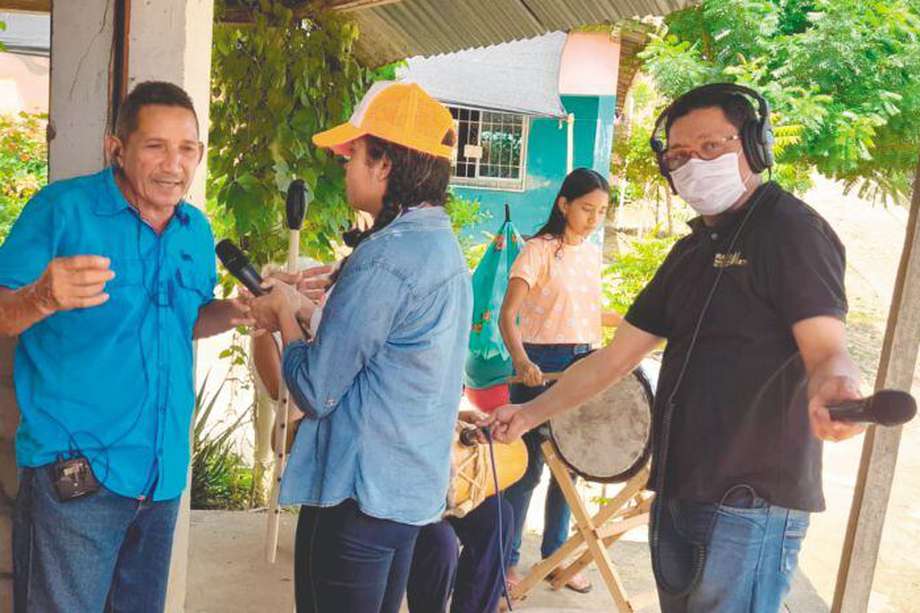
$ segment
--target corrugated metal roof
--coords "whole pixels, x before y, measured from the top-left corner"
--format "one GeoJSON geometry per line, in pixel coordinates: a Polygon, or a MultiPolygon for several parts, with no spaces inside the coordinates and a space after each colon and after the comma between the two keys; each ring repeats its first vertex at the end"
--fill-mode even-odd
{"type": "MultiPolygon", "coordinates": [[[[366,65],[376,66],[415,56],[429,56],[530,38],[555,31],[567,31],[580,26],[615,21],[626,18],[668,14],[694,4],[699,0],[325,0],[326,7],[346,9],[359,24],[361,36],[358,42],[358,55],[366,65]]],[[[51,0],[0,0],[0,8],[50,13],[51,0]]],[[[245,19],[245,3],[240,0],[225,0],[230,12],[243,12],[228,20],[245,19]]],[[[282,0],[286,6],[309,13],[308,5],[318,3],[323,0],[282,0]]]]}
{"type": "MultiPolygon", "coordinates": [[[[397,0],[349,9],[349,14],[357,21],[361,34],[357,47],[358,55],[366,65],[374,66],[418,55],[429,56],[534,37],[553,31],[566,31],[583,25],[610,22],[626,18],[665,14],[692,5],[696,0],[397,0]]],[[[354,5],[354,0],[333,0],[332,7],[354,5]]]]}
{"type": "Polygon", "coordinates": [[[444,103],[541,116],[565,117],[566,113],[559,96],[559,73],[562,51],[568,36],[561,31],[538,37],[426,58],[418,57],[410,58],[399,77],[418,83],[433,96],[444,103]]]}

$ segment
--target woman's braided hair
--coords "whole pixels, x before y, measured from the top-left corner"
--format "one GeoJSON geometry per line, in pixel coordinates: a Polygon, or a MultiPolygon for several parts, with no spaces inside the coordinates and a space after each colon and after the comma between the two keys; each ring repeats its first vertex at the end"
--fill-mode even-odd
{"type": "Polygon", "coordinates": [[[426,203],[433,206],[443,206],[447,196],[446,191],[450,176],[450,160],[422,153],[397,144],[369,135],[364,137],[369,160],[378,161],[385,157],[391,161],[391,168],[385,193],[383,199],[383,208],[376,218],[374,224],[367,230],[352,228],[343,234],[343,241],[350,247],[354,248],[369,236],[387,226],[402,212],[411,207],[426,203]]]}
{"type": "MultiPolygon", "coordinates": [[[[447,199],[447,188],[450,177],[451,165],[448,159],[427,154],[369,135],[363,137],[367,147],[367,156],[370,161],[378,161],[385,157],[390,160],[391,166],[386,189],[383,198],[383,207],[370,228],[364,230],[354,227],[343,233],[343,240],[347,246],[355,248],[363,241],[376,232],[384,228],[397,218],[400,214],[411,207],[426,204],[433,206],[443,206],[447,199]]],[[[333,282],[344,267],[345,260],[333,276],[333,282]]]]}

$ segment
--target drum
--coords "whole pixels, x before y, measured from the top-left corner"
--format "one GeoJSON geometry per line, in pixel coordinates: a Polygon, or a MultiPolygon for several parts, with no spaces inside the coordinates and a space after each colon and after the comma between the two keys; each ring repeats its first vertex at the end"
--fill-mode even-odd
{"type": "Polygon", "coordinates": [[[559,456],[569,468],[587,480],[604,483],[625,482],[647,464],[650,452],[653,397],[652,387],[643,369],[653,369],[652,376],[657,375],[657,363],[646,364],[613,386],[576,408],[551,419],[549,423],[549,436],[559,456]]]}
{"type": "MultiPolygon", "coordinates": [[[[495,485],[488,444],[465,445],[460,439],[459,435],[462,430],[471,427],[458,422],[455,431],[454,442],[452,448],[451,473],[445,516],[462,517],[477,507],[487,498],[495,494],[495,485]]],[[[505,489],[520,479],[525,473],[528,461],[526,445],[521,439],[509,444],[493,443],[500,491],[505,489]]]]}

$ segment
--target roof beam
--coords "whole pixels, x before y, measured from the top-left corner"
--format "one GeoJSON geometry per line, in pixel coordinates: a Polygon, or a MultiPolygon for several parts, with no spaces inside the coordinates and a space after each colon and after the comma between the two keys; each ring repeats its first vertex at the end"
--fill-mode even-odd
{"type": "Polygon", "coordinates": [[[50,13],[51,9],[51,0],[0,0],[0,10],[40,13],[50,13]]]}
{"type": "Polygon", "coordinates": [[[335,2],[329,6],[329,9],[340,12],[350,12],[374,8],[403,1],[401,0],[347,0],[339,2],[335,2]]]}
{"type": "MultiPolygon", "coordinates": [[[[290,7],[296,17],[301,18],[311,15],[319,8],[332,11],[346,13],[372,9],[400,2],[403,0],[314,0],[302,2],[294,6],[290,7]]],[[[251,23],[254,19],[254,10],[243,6],[227,6],[220,17],[220,21],[224,23],[251,23]]],[[[6,0],[0,0],[0,7],[6,0]]],[[[39,0],[47,3],[51,0],[39,0]]],[[[28,2],[37,0],[21,0],[28,2]]]]}

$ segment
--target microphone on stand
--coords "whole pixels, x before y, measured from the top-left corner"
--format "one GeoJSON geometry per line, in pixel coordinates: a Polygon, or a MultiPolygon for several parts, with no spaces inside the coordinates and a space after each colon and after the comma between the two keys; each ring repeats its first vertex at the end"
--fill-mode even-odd
{"type": "Polygon", "coordinates": [[[832,420],[845,422],[872,423],[887,426],[898,426],[910,421],[917,414],[916,400],[909,393],[899,390],[883,389],[868,397],[858,400],[845,401],[835,405],[828,406],[828,411],[832,420]]]}
{"type": "MultiPolygon", "coordinates": [[[[271,563],[275,562],[279,537],[280,513],[279,493],[283,474],[288,454],[287,446],[288,428],[293,425],[290,419],[290,405],[292,401],[289,390],[286,384],[281,388],[281,402],[276,411],[275,444],[276,459],[273,474],[275,484],[272,490],[266,529],[266,558],[271,563]]],[[[285,206],[285,218],[289,236],[287,260],[287,273],[298,273],[300,233],[307,207],[307,190],[303,180],[295,179],[289,184],[285,206]]],[[[307,324],[298,318],[297,322],[300,326],[305,338],[309,338],[310,334],[307,324]]]]}
{"type": "Polygon", "coordinates": [[[300,230],[302,226],[307,206],[306,201],[306,187],[304,181],[300,179],[296,179],[290,184],[287,192],[285,209],[287,226],[289,230],[300,230]]]}

